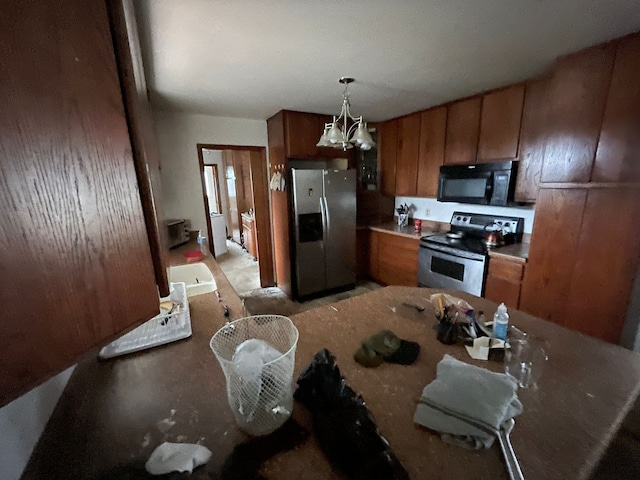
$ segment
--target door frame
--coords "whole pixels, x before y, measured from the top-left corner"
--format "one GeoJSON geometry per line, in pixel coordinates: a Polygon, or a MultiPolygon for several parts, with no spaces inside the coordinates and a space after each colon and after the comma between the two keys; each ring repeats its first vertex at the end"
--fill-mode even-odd
{"type": "MultiPolygon", "coordinates": [[[[266,153],[266,147],[256,146],[196,143],[202,188],[202,196],[206,214],[208,206],[204,176],[204,161],[203,150],[238,150],[256,152],[260,155],[259,162],[252,162],[250,167],[252,190],[254,194],[254,212],[255,218],[259,269],[261,287],[275,286],[275,273],[273,253],[270,192],[269,188],[268,169],[266,153]],[[255,197],[255,191],[264,192],[261,199],[255,197]],[[255,205],[268,205],[268,208],[255,208],[255,205]],[[253,172],[259,168],[260,172],[253,172]]],[[[206,215],[207,230],[210,239],[212,239],[212,232],[210,216],[206,215]]]]}

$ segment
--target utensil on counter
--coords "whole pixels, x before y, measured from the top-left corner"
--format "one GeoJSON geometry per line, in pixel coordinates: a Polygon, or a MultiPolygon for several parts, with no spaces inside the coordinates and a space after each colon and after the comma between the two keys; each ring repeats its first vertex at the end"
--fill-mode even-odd
{"type": "Polygon", "coordinates": [[[503,423],[499,431],[498,439],[502,450],[510,480],[524,480],[524,477],[510,440],[510,434],[515,425],[515,420],[512,417],[503,423]]]}

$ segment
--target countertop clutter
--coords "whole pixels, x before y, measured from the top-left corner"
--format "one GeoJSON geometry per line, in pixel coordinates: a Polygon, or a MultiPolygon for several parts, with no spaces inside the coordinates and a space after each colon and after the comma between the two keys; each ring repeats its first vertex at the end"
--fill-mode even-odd
{"type": "MultiPolygon", "coordinates": [[[[26,469],[23,479],[50,478],[97,478],[127,466],[142,467],[153,450],[164,441],[203,444],[214,454],[203,470],[215,479],[234,446],[247,438],[236,425],[227,401],[224,376],[209,347],[209,339],[225,322],[214,293],[190,298],[193,337],[145,352],[101,362],[91,358],[78,365],[26,469]]],[[[436,340],[434,307],[427,300],[434,290],[405,287],[389,287],[292,316],[300,334],[296,354],[294,381],[320,349],[327,348],[337,357],[338,365],[348,384],[363,397],[380,430],[412,478],[468,478],[493,480],[508,476],[497,444],[487,450],[473,451],[444,443],[438,434],[417,426],[412,419],[423,388],[435,378],[437,363],[446,355],[499,372],[500,363],[472,361],[461,344],[445,345],[436,340]],[[398,337],[419,343],[421,352],[415,364],[408,366],[384,363],[376,368],[363,368],[352,357],[362,340],[383,329],[392,330],[398,337]],[[398,308],[405,302],[424,305],[424,310],[398,308]]],[[[587,479],[640,391],[640,361],[635,353],[596,340],[512,309],[511,322],[530,334],[547,339],[550,345],[549,358],[537,389],[529,388],[517,392],[524,409],[512,433],[512,442],[526,479],[587,479]]],[[[274,456],[264,464],[261,473],[271,479],[297,478],[312,479],[340,478],[311,434],[298,448],[274,456]]],[[[233,319],[239,317],[240,302],[214,261],[206,258],[233,319]]],[[[495,302],[456,292],[478,311],[494,312],[495,302]]],[[[292,418],[311,432],[310,413],[296,402],[292,418]]]]}
{"type": "MultiPolygon", "coordinates": [[[[388,222],[367,227],[371,230],[383,233],[389,233],[408,238],[413,238],[417,240],[424,236],[432,235],[444,232],[449,230],[449,224],[438,222],[431,222],[427,225],[423,219],[423,226],[420,233],[415,232],[413,225],[401,227],[397,225],[397,222],[388,222]]],[[[495,248],[489,248],[489,257],[502,257],[507,259],[524,263],[527,262],[530,244],[524,242],[495,248]]]]}

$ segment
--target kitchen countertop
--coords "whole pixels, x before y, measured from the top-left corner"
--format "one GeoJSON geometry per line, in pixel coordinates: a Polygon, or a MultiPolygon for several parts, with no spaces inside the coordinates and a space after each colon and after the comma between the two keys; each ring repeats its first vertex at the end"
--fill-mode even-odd
{"type": "MultiPolygon", "coordinates": [[[[381,224],[368,226],[367,228],[374,231],[393,234],[409,238],[413,238],[419,240],[422,236],[426,236],[444,232],[449,230],[448,224],[434,225],[433,223],[429,226],[423,226],[421,233],[416,233],[413,226],[399,227],[396,222],[389,222],[381,224]]],[[[490,257],[501,257],[513,261],[524,263],[527,261],[530,243],[519,243],[505,246],[489,250],[490,257]]]]}
{"type": "Polygon", "coordinates": [[[501,258],[522,263],[526,263],[528,259],[530,244],[528,243],[517,243],[489,250],[489,256],[492,257],[501,258]]]}
{"type": "MultiPolygon", "coordinates": [[[[247,438],[237,427],[227,402],[224,376],[208,345],[211,337],[225,322],[213,293],[190,298],[193,337],[144,352],[101,362],[91,358],[77,366],[32,456],[23,478],[96,478],[121,466],[142,466],[156,446],[164,441],[202,443],[214,453],[204,470],[215,476],[235,445],[247,438]]],[[[327,346],[335,355],[348,384],[363,396],[381,431],[412,478],[468,478],[494,480],[508,477],[497,443],[489,450],[470,451],[443,442],[437,434],[416,426],[411,419],[423,387],[435,378],[436,366],[445,353],[499,372],[501,364],[471,360],[461,344],[446,346],[435,340],[434,309],[426,300],[435,290],[405,287],[388,287],[291,317],[299,332],[294,378],[309,364],[315,352],[327,346]],[[361,340],[384,328],[393,330],[399,337],[420,343],[422,352],[414,365],[404,366],[385,363],[376,369],[365,369],[351,358],[361,340]],[[421,302],[427,309],[422,313],[401,306],[402,301],[421,302]]],[[[640,392],[640,356],[617,346],[601,342],[515,310],[510,310],[511,322],[531,334],[549,339],[549,358],[538,388],[518,392],[525,411],[517,419],[511,439],[526,479],[587,479],[640,392]]],[[[345,478],[332,469],[312,435],[299,448],[273,457],[264,466],[261,474],[270,479],[300,478],[309,479],[345,478]]],[[[214,262],[207,260],[235,317],[237,306],[214,262]]],[[[476,310],[495,311],[496,303],[462,293],[455,293],[470,302],[476,310]]],[[[297,403],[292,416],[304,427],[311,429],[311,415],[297,403]]]]}
{"type": "Polygon", "coordinates": [[[423,227],[420,233],[416,233],[413,224],[405,227],[399,227],[396,222],[389,222],[376,225],[371,225],[367,227],[371,230],[385,233],[389,233],[418,240],[423,236],[432,235],[438,233],[444,230],[439,230],[432,227],[423,227]]]}

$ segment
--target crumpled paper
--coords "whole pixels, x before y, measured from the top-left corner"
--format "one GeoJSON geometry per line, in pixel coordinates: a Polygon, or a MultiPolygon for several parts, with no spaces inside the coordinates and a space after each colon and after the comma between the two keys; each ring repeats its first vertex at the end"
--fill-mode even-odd
{"type": "Polygon", "coordinates": [[[182,443],[174,443],[164,442],[153,451],[145,465],[146,471],[153,475],[161,475],[175,471],[191,473],[195,468],[208,462],[213,453],[207,448],[201,445],[182,443]]]}

